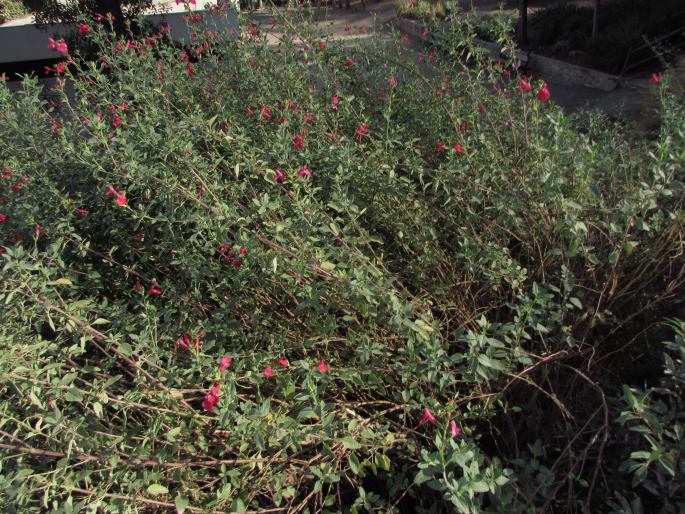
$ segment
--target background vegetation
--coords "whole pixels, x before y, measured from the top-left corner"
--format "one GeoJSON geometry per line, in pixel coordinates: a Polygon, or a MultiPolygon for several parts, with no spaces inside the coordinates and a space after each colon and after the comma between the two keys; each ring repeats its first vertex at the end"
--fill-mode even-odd
{"type": "MultiPolygon", "coordinates": [[[[167,32],[117,39],[107,24],[86,20],[92,30],[81,35],[99,48],[97,59],[81,59],[73,49],[63,72],[71,81],[46,100],[36,80],[28,77],[19,93],[0,88],[0,221],[2,276],[0,291],[0,507],[5,512],[153,511],[448,512],[677,512],[684,508],[683,387],[685,383],[683,305],[685,279],[684,236],[685,104],[660,85],[660,127],[652,140],[637,139],[596,113],[568,118],[548,98],[546,85],[521,78],[512,61],[494,62],[472,42],[475,34],[465,26],[453,37],[453,56],[404,52],[399,41],[343,46],[290,19],[273,19],[281,38],[268,46],[261,27],[248,23],[239,41],[211,32],[195,17],[193,46],[182,50],[167,44],[167,32]]],[[[510,53],[514,43],[500,35],[510,53]]]]}

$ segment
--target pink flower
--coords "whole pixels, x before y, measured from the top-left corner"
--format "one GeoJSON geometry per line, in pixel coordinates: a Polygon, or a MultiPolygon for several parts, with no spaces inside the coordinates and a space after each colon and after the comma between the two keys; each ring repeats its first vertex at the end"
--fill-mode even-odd
{"type": "Polygon", "coordinates": [[[283,357],[282,357],[277,360],[277,362],[278,364],[283,367],[289,367],[289,362],[287,358],[283,357]]]}
{"type": "Polygon", "coordinates": [[[274,182],[278,183],[279,182],[284,182],[286,178],[286,176],[280,169],[276,168],[274,171],[275,173],[274,182]]]}
{"type": "Polygon", "coordinates": [[[120,206],[125,206],[128,202],[128,200],[124,192],[120,192],[117,196],[115,200],[116,204],[120,206]]]}
{"type": "Polygon", "coordinates": [[[369,126],[368,124],[362,123],[361,123],[358,128],[355,134],[355,137],[360,140],[368,132],[369,126]]]}
{"type": "Polygon", "coordinates": [[[226,356],[221,358],[220,363],[220,373],[223,375],[228,367],[230,367],[232,364],[233,359],[230,357],[226,356]]]}
{"type": "Polygon", "coordinates": [[[89,212],[87,209],[77,208],[76,207],[75,211],[80,217],[84,218],[88,216],[89,212]]]}
{"type": "Polygon", "coordinates": [[[516,92],[520,93],[524,91],[528,92],[532,92],[532,87],[530,83],[528,82],[523,78],[520,79],[520,84],[516,92]]]}
{"type": "Polygon", "coordinates": [[[551,94],[545,82],[543,82],[542,86],[538,92],[537,95],[538,100],[544,102],[548,101],[551,97],[551,94]]]}
{"type": "Polygon", "coordinates": [[[306,114],[304,118],[304,122],[306,123],[310,123],[314,124],[315,122],[314,118],[312,114],[306,114]]]}
{"type": "Polygon", "coordinates": [[[419,424],[422,424],[427,421],[431,424],[436,424],[436,419],[435,417],[430,410],[426,407],[424,407],[423,411],[422,416],[420,419],[419,424]]]}
{"type": "Polygon", "coordinates": [[[63,38],[56,42],[53,38],[48,38],[49,43],[48,44],[48,50],[51,50],[66,54],[68,53],[68,47],[63,38]]]}
{"type": "Polygon", "coordinates": [[[410,39],[408,33],[407,35],[406,33],[402,35],[401,39],[405,42],[409,42],[410,39]]]}
{"type": "MultiPolygon", "coordinates": [[[[177,348],[180,347],[187,349],[189,348],[190,341],[190,337],[186,332],[183,336],[178,339],[177,340],[175,344],[177,348]]],[[[137,285],[141,284],[137,281],[137,285]]]]}
{"type": "Polygon", "coordinates": [[[43,234],[45,230],[38,224],[36,224],[34,230],[35,236],[38,237],[42,234],[43,234]]]}
{"type": "Polygon", "coordinates": [[[64,62],[60,62],[55,65],[55,69],[54,67],[56,73],[61,74],[65,73],[67,69],[65,64],[64,62]]]}
{"type": "Polygon", "coordinates": [[[652,74],[649,80],[650,83],[658,83],[662,81],[663,77],[662,73],[652,73],[652,74]]]}
{"type": "Polygon", "coordinates": [[[298,169],[298,175],[301,177],[312,177],[312,173],[307,166],[308,165],[305,165],[298,169]]]}
{"type": "Polygon", "coordinates": [[[161,295],[162,293],[162,291],[158,288],[157,284],[153,282],[153,284],[149,287],[148,291],[147,291],[149,295],[161,295]]]}
{"type": "Polygon", "coordinates": [[[339,99],[336,94],[331,97],[331,101],[332,107],[333,109],[337,110],[339,103],[339,99]]]}
{"type": "Polygon", "coordinates": [[[77,26],[80,35],[88,34],[91,30],[90,26],[84,23],[78,23],[77,26]]]}
{"type": "Polygon", "coordinates": [[[200,337],[198,337],[200,336],[196,337],[194,343],[196,351],[198,351],[199,352],[202,345],[202,343],[200,337]]]}
{"type": "Polygon", "coordinates": [[[193,65],[189,63],[186,67],[186,72],[187,70],[188,75],[192,75],[194,74],[194,70],[193,65]]]}
{"type": "Polygon", "coordinates": [[[272,111],[270,110],[268,106],[263,106],[261,110],[261,114],[264,119],[267,120],[271,119],[272,115],[272,111]]]}
{"type": "Polygon", "coordinates": [[[220,399],[218,395],[219,391],[219,385],[217,382],[212,388],[210,392],[206,395],[202,404],[203,408],[210,413],[213,413],[214,406],[218,404],[220,399]]]}
{"type": "Polygon", "coordinates": [[[352,58],[351,57],[347,57],[345,63],[348,66],[352,66],[354,63],[352,58]]]}
{"type": "Polygon", "coordinates": [[[0,223],[2,223],[6,222],[7,218],[8,217],[4,214],[1,214],[0,212],[0,223]]]}
{"type": "Polygon", "coordinates": [[[303,149],[305,145],[305,142],[301,135],[297,134],[299,135],[294,136],[292,141],[294,146],[299,150],[303,149]]]}
{"type": "Polygon", "coordinates": [[[421,34],[421,36],[425,38],[429,33],[429,29],[427,27],[423,27],[421,34]]]}
{"type": "Polygon", "coordinates": [[[394,76],[391,76],[389,81],[391,86],[391,87],[395,87],[399,84],[394,76]]]}
{"type": "Polygon", "coordinates": [[[436,146],[436,150],[435,148],[436,153],[441,153],[445,152],[447,148],[445,144],[442,143],[438,143],[436,146]]]}
{"type": "Polygon", "coordinates": [[[123,121],[121,117],[118,113],[114,113],[112,116],[111,127],[115,128],[119,127],[122,123],[123,121]]]}
{"type": "Polygon", "coordinates": [[[133,289],[137,291],[140,290],[142,288],[142,284],[141,284],[140,280],[136,280],[136,281],[133,287],[135,288],[133,289]]]}
{"type": "Polygon", "coordinates": [[[461,143],[455,142],[452,148],[458,153],[462,153],[464,152],[464,148],[459,144],[461,143]]]}
{"type": "Polygon", "coordinates": [[[322,373],[327,373],[329,370],[329,368],[326,362],[322,360],[316,364],[316,366],[321,372],[322,373]]]}
{"type": "Polygon", "coordinates": [[[452,438],[457,438],[461,432],[461,430],[457,425],[455,421],[456,420],[451,420],[449,425],[450,433],[452,438]]]}
{"type": "Polygon", "coordinates": [[[268,366],[264,368],[263,373],[267,378],[269,378],[273,377],[274,373],[272,367],[268,366]]]}

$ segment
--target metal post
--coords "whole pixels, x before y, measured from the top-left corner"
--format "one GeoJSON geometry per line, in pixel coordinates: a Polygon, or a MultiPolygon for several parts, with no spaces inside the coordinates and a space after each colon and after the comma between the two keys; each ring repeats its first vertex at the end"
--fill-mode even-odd
{"type": "Polygon", "coordinates": [[[528,47],[527,24],[527,0],[519,0],[519,9],[518,32],[518,43],[521,48],[528,47]]]}

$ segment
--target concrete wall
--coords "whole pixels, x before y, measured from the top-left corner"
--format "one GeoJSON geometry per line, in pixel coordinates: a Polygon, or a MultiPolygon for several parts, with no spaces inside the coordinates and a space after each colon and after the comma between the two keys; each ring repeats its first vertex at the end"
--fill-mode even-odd
{"type": "MultiPolygon", "coordinates": [[[[75,29],[71,25],[59,24],[52,24],[42,29],[37,27],[29,17],[25,19],[0,25],[0,63],[11,63],[42,60],[61,57],[58,53],[47,49],[48,37],[60,37],[75,29]]],[[[170,24],[172,31],[172,37],[175,42],[190,42],[190,37],[187,25],[184,19],[186,12],[171,12],[163,14],[155,14],[147,15],[146,19],[155,24],[170,24]]],[[[216,31],[228,31],[237,37],[239,33],[237,14],[234,8],[226,10],[227,15],[224,19],[219,15],[203,9],[194,11],[202,14],[211,30],[216,31]]]]}

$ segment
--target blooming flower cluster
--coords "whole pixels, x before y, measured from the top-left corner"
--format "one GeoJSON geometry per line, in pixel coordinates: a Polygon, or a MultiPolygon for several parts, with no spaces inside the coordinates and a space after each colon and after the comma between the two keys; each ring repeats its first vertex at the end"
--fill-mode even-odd
{"type": "MultiPolygon", "coordinates": [[[[419,423],[420,425],[427,422],[430,424],[434,425],[437,423],[437,419],[428,407],[424,407],[419,423]]],[[[453,418],[449,423],[449,428],[450,434],[452,438],[456,438],[461,434],[461,429],[453,418]]]]}

